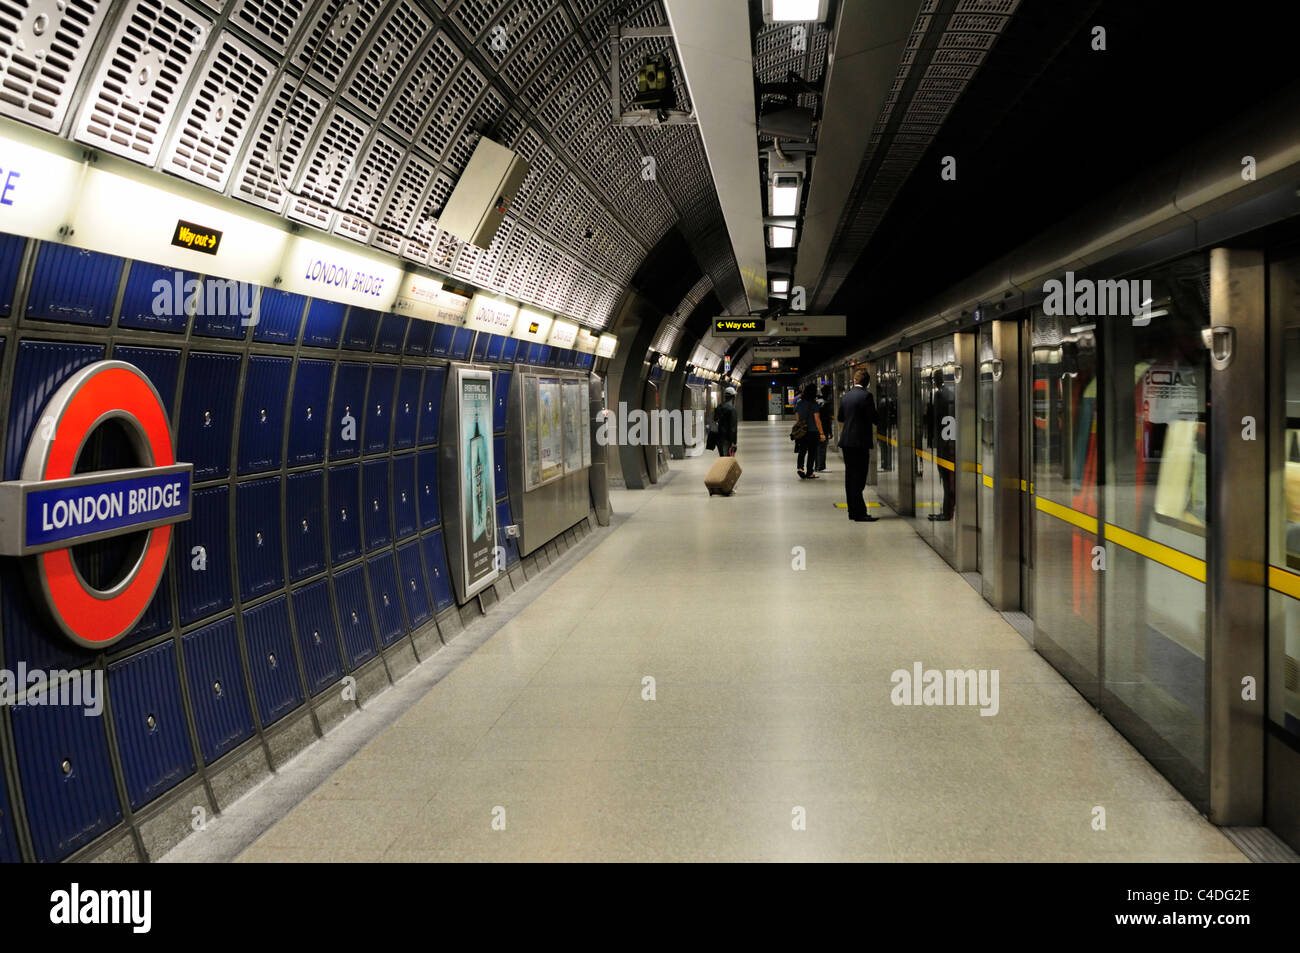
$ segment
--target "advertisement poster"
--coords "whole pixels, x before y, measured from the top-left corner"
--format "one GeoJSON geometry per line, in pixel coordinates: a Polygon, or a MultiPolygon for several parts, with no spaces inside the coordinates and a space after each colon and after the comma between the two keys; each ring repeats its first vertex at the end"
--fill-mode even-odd
{"type": "Polygon", "coordinates": [[[540,415],[539,419],[540,481],[545,482],[564,474],[561,388],[559,379],[539,379],[538,394],[540,415]]]}
{"type": "Polygon", "coordinates": [[[498,574],[494,560],[496,541],[495,510],[493,497],[494,477],[492,430],[493,399],[492,394],[492,373],[460,367],[457,372],[457,392],[459,403],[460,494],[466,598],[471,596],[493,581],[498,574]]]}
{"type": "Polygon", "coordinates": [[[582,469],[582,439],[581,435],[583,419],[582,404],[582,382],[574,380],[565,380],[562,385],[564,437],[564,468],[566,473],[572,473],[582,469]]]}
{"type": "Polygon", "coordinates": [[[538,379],[532,376],[524,377],[524,441],[526,465],[526,490],[532,490],[542,483],[539,434],[540,426],[540,412],[538,400],[538,379]]]}

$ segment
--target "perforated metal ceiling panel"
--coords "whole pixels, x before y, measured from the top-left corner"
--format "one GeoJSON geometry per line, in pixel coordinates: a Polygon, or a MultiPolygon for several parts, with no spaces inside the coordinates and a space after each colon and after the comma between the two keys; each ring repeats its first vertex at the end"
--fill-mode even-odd
{"type": "Polygon", "coordinates": [[[102,25],[110,4],[107,0],[7,0],[0,4],[0,113],[51,131],[59,130],[72,102],[73,92],[89,55],[91,44],[102,25]]]}
{"type": "Polygon", "coordinates": [[[168,126],[190,74],[201,57],[211,24],[178,0],[134,0],[124,9],[98,65],[90,89],[82,105],[75,136],[78,141],[152,165],[159,156],[168,126]]]}
{"type": "MultiPolygon", "coordinates": [[[[629,27],[667,24],[660,0],[131,0],[120,5],[90,0],[0,0],[0,113],[197,183],[309,225],[429,266],[602,328],[649,249],[674,225],[682,229],[721,298],[734,301],[740,285],[696,128],[631,129],[610,125],[608,22],[617,13],[629,27]],[[485,135],[516,150],[530,163],[530,172],[499,235],[490,249],[469,248],[437,228],[437,218],[479,139],[485,135]]],[[[664,38],[625,42],[620,85],[629,98],[643,56],[673,46],[664,38]]],[[[679,105],[690,108],[679,68],[679,105]]]]}

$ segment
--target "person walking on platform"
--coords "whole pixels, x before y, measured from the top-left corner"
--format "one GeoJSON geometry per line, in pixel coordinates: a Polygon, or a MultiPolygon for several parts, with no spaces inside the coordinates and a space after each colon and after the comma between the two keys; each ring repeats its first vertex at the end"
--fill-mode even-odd
{"type": "Polygon", "coordinates": [[[736,389],[730,386],[725,389],[723,402],[714,412],[714,422],[716,426],[716,445],[720,457],[735,456],[738,433],[738,419],[735,405],[736,389]]]}
{"type": "Polygon", "coordinates": [[[869,456],[874,434],[876,411],[874,400],[867,388],[870,374],[864,369],[858,369],[854,376],[854,385],[843,397],[837,417],[842,426],[839,441],[845,464],[845,484],[849,520],[869,523],[879,518],[869,515],[864,498],[869,466],[869,456]]]}
{"type": "Polygon", "coordinates": [[[831,389],[828,384],[823,390],[818,401],[819,407],[819,414],[825,439],[818,446],[816,471],[821,472],[827,471],[826,460],[827,448],[833,435],[833,425],[832,420],[834,403],[831,389]]]}
{"type": "Polygon", "coordinates": [[[809,383],[804,389],[796,405],[796,419],[804,425],[805,435],[799,442],[797,465],[797,471],[801,479],[817,479],[815,472],[818,449],[827,438],[822,427],[817,401],[815,385],[809,383]]]}

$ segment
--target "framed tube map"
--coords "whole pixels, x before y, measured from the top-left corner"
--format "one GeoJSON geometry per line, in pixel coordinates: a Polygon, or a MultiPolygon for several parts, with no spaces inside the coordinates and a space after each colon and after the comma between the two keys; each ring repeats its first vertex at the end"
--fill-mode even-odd
{"type": "Polygon", "coordinates": [[[525,374],[521,379],[522,393],[525,490],[530,491],[561,477],[590,466],[592,462],[591,434],[589,419],[588,382],[584,379],[543,377],[525,374]]]}
{"type": "Polygon", "coordinates": [[[540,481],[544,483],[564,474],[562,409],[561,400],[561,383],[559,379],[539,378],[538,384],[539,420],[538,433],[540,453],[540,481]]]}
{"type": "Polygon", "coordinates": [[[466,599],[495,580],[499,573],[495,558],[497,540],[493,491],[495,485],[492,434],[493,405],[491,372],[467,368],[457,368],[461,524],[466,599]]]}

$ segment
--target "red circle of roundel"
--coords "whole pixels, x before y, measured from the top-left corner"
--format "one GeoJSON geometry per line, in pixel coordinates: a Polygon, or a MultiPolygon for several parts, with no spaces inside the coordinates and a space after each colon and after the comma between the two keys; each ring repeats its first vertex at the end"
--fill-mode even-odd
{"type": "MultiPolygon", "coordinates": [[[[38,575],[57,623],[73,640],[87,647],[103,648],[125,635],[145,612],[163,576],[173,529],[169,524],[151,529],[142,555],[133,575],[110,597],[89,587],[75,570],[70,549],[53,550],[37,555],[38,575]]],[[[81,447],[97,424],[107,415],[127,417],[142,437],[147,466],[168,466],[175,462],[166,413],[154,388],[138,369],[117,361],[93,372],[73,393],[56,421],[39,479],[54,480],[72,476],[81,447]]]]}

